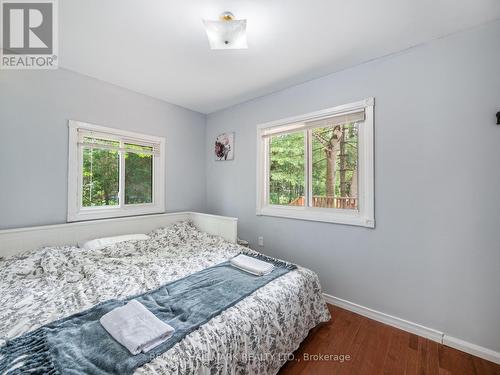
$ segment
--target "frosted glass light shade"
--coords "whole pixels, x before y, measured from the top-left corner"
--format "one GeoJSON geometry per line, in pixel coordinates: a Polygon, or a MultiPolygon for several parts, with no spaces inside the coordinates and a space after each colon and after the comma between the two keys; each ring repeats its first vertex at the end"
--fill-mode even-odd
{"type": "Polygon", "coordinates": [[[210,48],[215,50],[224,49],[243,49],[248,48],[247,44],[246,29],[246,20],[222,20],[220,21],[204,20],[204,24],[210,45],[210,48]]]}

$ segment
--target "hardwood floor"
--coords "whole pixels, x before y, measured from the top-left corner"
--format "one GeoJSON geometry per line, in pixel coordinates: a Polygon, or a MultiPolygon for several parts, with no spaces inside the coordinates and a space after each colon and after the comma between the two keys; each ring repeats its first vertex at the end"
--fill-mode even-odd
{"type": "Polygon", "coordinates": [[[500,375],[500,366],[493,363],[415,335],[364,317],[340,308],[328,305],[333,317],[331,321],[312,330],[307,338],[294,354],[294,360],[290,361],[280,370],[279,375],[291,375],[304,374],[311,375],[350,374],[371,375],[382,374],[387,375],[391,374],[468,375],[500,375]],[[324,358],[312,356],[322,354],[324,358]],[[324,355],[331,355],[325,359],[324,355]]]}

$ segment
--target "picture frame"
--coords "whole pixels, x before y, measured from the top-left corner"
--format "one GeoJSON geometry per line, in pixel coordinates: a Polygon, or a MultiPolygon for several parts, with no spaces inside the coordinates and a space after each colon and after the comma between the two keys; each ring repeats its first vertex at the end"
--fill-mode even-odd
{"type": "Polygon", "coordinates": [[[229,161],[234,160],[234,138],[235,132],[227,132],[218,135],[215,140],[214,147],[214,153],[216,161],[229,161]]]}

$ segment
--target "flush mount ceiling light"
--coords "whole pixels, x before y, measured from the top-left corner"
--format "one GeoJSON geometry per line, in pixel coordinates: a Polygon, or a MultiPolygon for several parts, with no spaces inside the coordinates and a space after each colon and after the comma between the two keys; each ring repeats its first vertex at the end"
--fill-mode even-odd
{"type": "Polygon", "coordinates": [[[230,12],[225,12],[220,15],[219,20],[203,20],[210,45],[210,48],[215,50],[222,49],[243,49],[248,48],[247,44],[246,29],[246,19],[240,20],[235,20],[234,15],[230,12]]]}

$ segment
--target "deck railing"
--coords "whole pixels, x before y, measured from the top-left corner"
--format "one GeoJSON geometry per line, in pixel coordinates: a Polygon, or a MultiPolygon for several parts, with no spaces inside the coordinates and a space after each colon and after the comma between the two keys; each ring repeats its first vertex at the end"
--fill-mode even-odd
{"type": "MultiPolygon", "coordinates": [[[[351,209],[357,209],[358,199],[351,197],[342,197],[320,196],[312,196],[312,207],[328,208],[351,209]]],[[[289,205],[294,206],[305,206],[305,197],[301,196],[292,201],[289,205]]]]}

